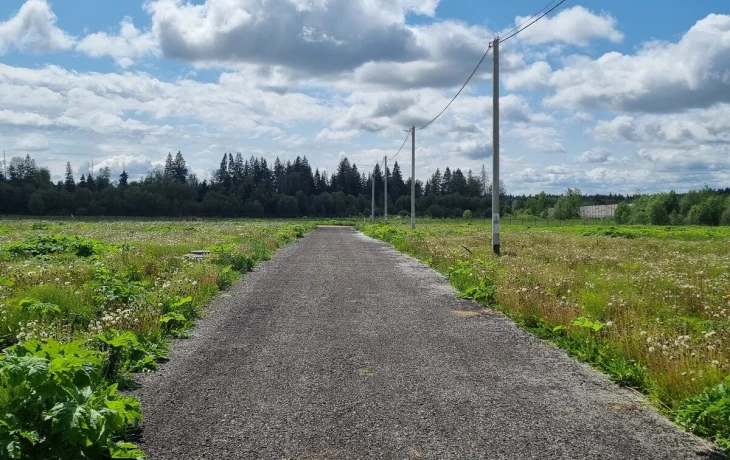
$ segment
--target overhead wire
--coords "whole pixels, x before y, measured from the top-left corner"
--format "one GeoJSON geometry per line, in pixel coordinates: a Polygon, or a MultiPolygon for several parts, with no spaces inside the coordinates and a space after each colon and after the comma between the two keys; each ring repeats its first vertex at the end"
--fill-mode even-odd
{"type": "Polygon", "coordinates": [[[447,110],[461,93],[476,73],[486,58],[489,52],[492,48],[492,43],[490,43],[487,49],[482,57],[463,85],[461,87],[454,97],[450,101],[439,114],[430,121],[424,125],[416,130],[422,130],[426,128],[434,122],[447,110]]]}
{"type": "Polygon", "coordinates": [[[517,30],[521,28],[527,23],[531,21],[538,15],[548,8],[554,3],[559,0],[553,0],[540,10],[538,11],[526,20],[509,31],[505,33],[504,32],[504,36],[507,36],[511,34],[517,30]]]}
{"type": "MultiPolygon", "coordinates": [[[[508,32],[505,38],[499,39],[500,43],[505,41],[517,35],[531,26],[563,4],[566,0],[551,0],[548,4],[525,21],[508,32]],[[559,3],[555,4],[556,1],[559,3]]],[[[418,131],[425,129],[438,119],[453,103],[463,91],[474,76],[486,58],[489,52],[493,47],[493,42],[490,42],[488,47],[484,54],[465,82],[454,96],[449,102],[435,117],[425,124],[417,129],[418,131]]]]}
{"type": "Polygon", "coordinates": [[[392,157],[388,158],[390,160],[394,159],[402,150],[411,135],[411,130],[407,130],[407,134],[401,146],[397,152],[392,157]]]}
{"type": "MultiPolygon", "coordinates": [[[[499,40],[501,43],[506,41],[522,32],[559,7],[562,4],[567,0],[561,0],[551,8],[546,11],[538,17],[527,24],[522,26],[514,32],[499,40]]],[[[533,17],[540,13],[539,12],[533,16],[533,17]]],[[[553,0],[548,6],[554,2],[553,0]]],[[[547,6],[541,10],[542,12],[547,6]]]]}

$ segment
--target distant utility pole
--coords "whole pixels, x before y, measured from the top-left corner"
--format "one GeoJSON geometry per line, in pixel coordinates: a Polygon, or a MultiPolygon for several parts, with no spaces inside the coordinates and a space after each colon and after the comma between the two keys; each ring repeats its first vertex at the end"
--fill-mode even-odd
{"type": "Polygon", "coordinates": [[[387,154],[384,158],[384,162],[385,170],[384,175],[385,179],[384,192],[384,222],[387,223],[388,221],[388,202],[387,204],[388,199],[387,190],[388,175],[387,158],[387,154]]]}
{"type": "Polygon", "coordinates": [[[500,255],[500,191],[499,168],[499,39],[498,37],[493,40],[493,61],[494,65],[493,72],[493,167],[492,190],[492,240],[493,250],[496,255],[500,255]]]}
{"type": "Polygon", "coordinates": [[[373,173],[371,176],[372,189],[371,210],[371,223],[374,223],[375,219],[375,178],[374,171],[373,169],[373,173]]]}
{"type": "Polygon", "coordinates": [[[8,180],[7,173],[7,168],[6,161],[5,150],[3,147],[3,171],[5,180],[8,180]]]}
{"type": "Polygon", "coordinates": [[[414,231],[416,227],[416,215],[415,196],[416,186],[415,188],[416,178],[415,156],[416,148],[416,129],[414,125],[411,129],[412,145],[412,164],[411,187],[411,227],[414,231]]]}

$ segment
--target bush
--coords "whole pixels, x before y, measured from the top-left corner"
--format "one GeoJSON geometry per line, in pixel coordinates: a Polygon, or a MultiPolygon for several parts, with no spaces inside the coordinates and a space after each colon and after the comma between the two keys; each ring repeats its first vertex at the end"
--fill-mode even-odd
{"type": "Polygon", "coordinates": [[[467,220],[471,220],[473,216],[473,215],[471,210],[465,210],[463,213],[462,217],[467,220]]]}
{"type": "Polygon", "coordinates": [[[81,458],[143,458],[142,453],[133,445],[122,441],[127,428],[140,424],[141,416],[138,401],[118,393],[116,384],[107,386],[101,375],[103,353],[83,348],[81,342],[63,344],[50,340],[46,343],[31,341],[6,349],[0,357],[0,386],[7,392],[6,413],[0,424],[0,444],[5,458],[19,459],[24,458],[62,459],[81,458]]]}
{"type": "Polygon", "coordinates": [[[726,450],[730,450],[730,378],[726,378],[725,382],[704,391],[699,395],[688,399],[683,402],[677,411],[677,421],[684,427],[698,435],[713,438],[715,442],[726,450]]]}
{"type": "Polygon", "coordinates": [[[652,200],[647,209],[649,221],[652,225],[667,225],[670,221],[670,217],[668,213],[664,202],[659,195],[656,198],[652,200]]]}
{"type": "Polygon", "coordinates": [[[618,205],[615,211],[614,216],[617,224],[626,224],[630,222],[631,218],[631,206],[626,202],[622,202],[618,204],[618,205]]]}
{"type": "Polygon", "coordinates": [[[299,209],[299,204],[295,198],[290,196],[282,196],[279,200],[277,206],[277,214],[282,217],[294,217],[298,215],[299,209]]]}
{"type": "Polygon", "coordinates": [[[581,217],[580,216],[581,193],[579,189],[571,189],[569,188],[564,195],[557,200],[554,210],[554,217],[559,220],[567,220],[581,217]]]}
{"type": "Polygon", "coordinates": [[[442,218],[444,215],[444,209],[437,205],[432,205],[427,209],[426,213],[432,217],[433,218],[442,218]]]}
{"type": "Polygon", "coordinates": [[[73,236],[53,235],[55,236],[33,236],[21,242],[8,244],[4,248],[5,251],[17,256],[36,256],[58,254],[64,253],[71,254],[81,257],[88,257],[99,253],[104,247],[104,245],[95,240],[73,236]]]}

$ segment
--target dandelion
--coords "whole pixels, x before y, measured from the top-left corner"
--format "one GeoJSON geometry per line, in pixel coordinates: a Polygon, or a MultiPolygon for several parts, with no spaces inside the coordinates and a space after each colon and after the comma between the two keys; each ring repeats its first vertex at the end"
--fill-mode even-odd
{"type": "Polygon", "coordinates": [[[655,350],[656,349],[652,346],[648,348],[649,353],[653,353],[655,350]]]}

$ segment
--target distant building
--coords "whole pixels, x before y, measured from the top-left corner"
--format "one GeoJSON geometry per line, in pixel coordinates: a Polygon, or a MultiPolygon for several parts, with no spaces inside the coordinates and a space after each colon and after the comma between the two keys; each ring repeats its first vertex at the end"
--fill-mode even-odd
{"type": "Polygon", "coordinates": [[[583,219],[594,219],[613,218],[617,206],[615,203],[610,205],[584,206],[580,206],[580,217],[583,219]]]}

